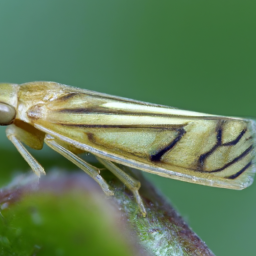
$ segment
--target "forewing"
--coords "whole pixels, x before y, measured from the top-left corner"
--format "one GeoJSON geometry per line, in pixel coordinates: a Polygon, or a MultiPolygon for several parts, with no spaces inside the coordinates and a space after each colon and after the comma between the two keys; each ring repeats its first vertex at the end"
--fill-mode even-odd
{"type": "Polygon", "coordinates": [[[255,123],[250,120],[217,116],[175,109],[106,95],[87,91],[73,90],[66,87],[61,96],[37,106],[31,107],[27,113],[37,128],[74,145],[79,148],[100,156],[104,158],[166,177],[207,185],[237,189],[241,189],[248,186],[252,183],[252,175],[254,171],[254,136],[255,123]]]}

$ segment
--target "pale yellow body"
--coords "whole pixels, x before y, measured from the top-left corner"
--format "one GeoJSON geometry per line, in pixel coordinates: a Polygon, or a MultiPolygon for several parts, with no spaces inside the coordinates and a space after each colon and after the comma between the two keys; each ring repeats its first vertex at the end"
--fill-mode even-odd
{"type": "Polygon", "coordinates": [[[13,90],[6,86],[0,85],[0,90],[7,92],[0,98],[0,102],[5,102],[16,109],[16,116],[9,130],[9,134],[18,133],[19,140],[31,147],[37,149],[42,148],[45,136],[54,141],[75,155],[84,151],[90,152],[100,158],[122,164],[166,177],[199,184],[234,189],[242,189],[250,185],[253,180],[252,176],[255,171],[254,161],[255,131],[256,124],[253,120],[219,116],[181,110],[159,105],[136,101],[71,87],[52,82],[34,82],[20,85],[12,85],[13,90]]]}

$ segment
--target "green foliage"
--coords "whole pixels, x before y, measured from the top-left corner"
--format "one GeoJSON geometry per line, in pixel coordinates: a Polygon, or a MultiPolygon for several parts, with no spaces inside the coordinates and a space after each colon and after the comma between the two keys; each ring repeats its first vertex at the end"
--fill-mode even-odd
{"type": "Polygon", "coordinates": [[[37,192],[28,194],[15,203],[2,210],[0,230],[0,255],[12,256],[43,255],[74,255],[78,256],[87,255],[122,255],[126,256],[131,255],[131,251],[124,238],[117,230],[111,218],[102,218],[102,209],[98,202],[93,200],[93,197],[87,195],[78,190],[72,190],[72,192],[64,192],[60,194],[54,194],[50,192],[45,192],[41,193],[37,192]]]}

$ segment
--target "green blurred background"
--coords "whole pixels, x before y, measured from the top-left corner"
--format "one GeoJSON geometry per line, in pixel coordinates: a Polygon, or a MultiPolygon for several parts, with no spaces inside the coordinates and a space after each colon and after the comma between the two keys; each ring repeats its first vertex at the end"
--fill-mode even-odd
{"type": "MultiPolygon", "coordinates": [[[[256,117],[256,46],[256,1],[182,1],[120,1],[116,0],[100,1],[77,1],[55,0],[33,1],[0,1],[0,81],[5,82],[21,83],[38,80],[49,80],[111,94],[191,110],[223,115],[256,117]]],[[[216,255],[255,255],[256,209],[256,184],[243,191],[233,191],[201,186],[167,179],[151,175],[147,175],[180,212],[199,236],[203,239],[216,255]]],[[[2,185],[17,170],[28,170],[27,166],[5,137],[4,127],[0,127],[0,152],[1,170],[8,170],[9,174],[3,174],[2,185]]],[[[46,167],[62,165],[68,163],[46,148],[41,152],[33,152],[39,161],[46,167]]]]}

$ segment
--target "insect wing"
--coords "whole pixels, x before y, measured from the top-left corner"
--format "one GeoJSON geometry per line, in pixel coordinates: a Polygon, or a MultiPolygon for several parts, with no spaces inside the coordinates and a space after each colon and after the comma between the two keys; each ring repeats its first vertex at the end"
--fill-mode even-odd
{"type": "Polygon", "coordinates": [[[63,94],[44,103],[41,107],[34,106],[28,110],[28,115],[36,127],[60,139],[99,156],[126,165],[166,177],[205,185],[237,189],[243,189],[252,183],[255,170],[254,164],[255,122],[251,120],[210,115],[171,108],[116,97],[80,89],[76,90],[66,86],[63,94]]]}

